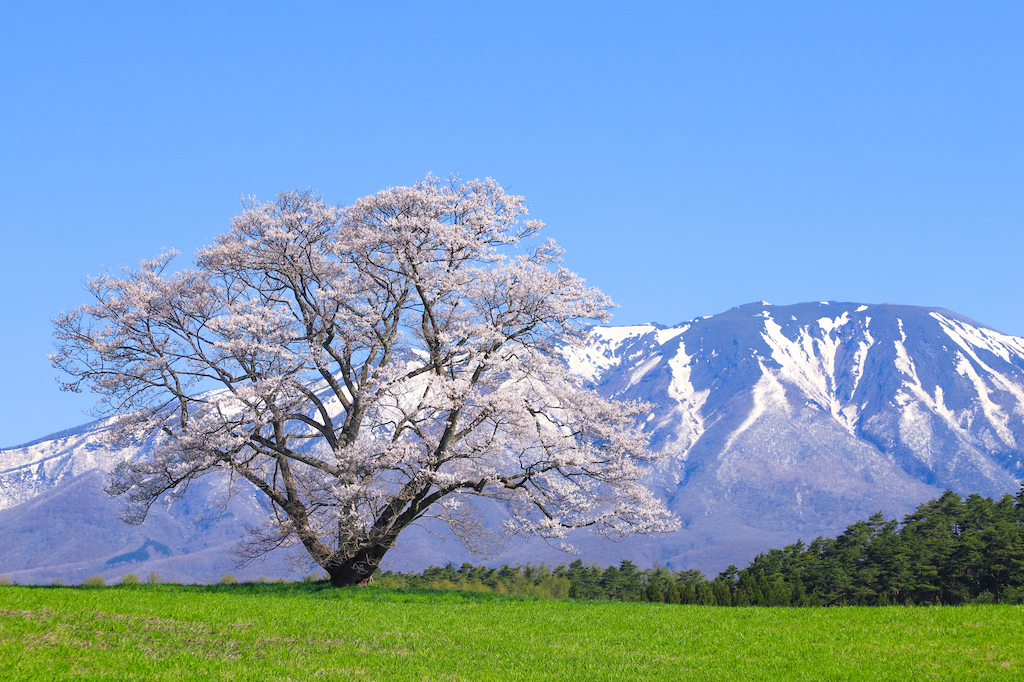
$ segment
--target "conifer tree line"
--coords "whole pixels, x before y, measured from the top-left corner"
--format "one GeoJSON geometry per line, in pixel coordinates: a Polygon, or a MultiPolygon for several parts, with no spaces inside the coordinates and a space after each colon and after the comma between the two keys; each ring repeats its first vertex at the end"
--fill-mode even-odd
{"type": "Polygon", "coordinates": [[[642,570],[628,560],[605,568],[576,561],[556,567],[521,565],[492,568],[472,565],[433,567],[418,574],[379,573],[376,581],[384,586],[465,589],[558,598],[603,599],[729,606],[773,606],[906,605],[982,603],[1024,603],[1024,485],[1016,497],[1007,494],[997,501],[974,494],[964,498],[950,491],[919,506],[900,523],[878,513],[852,524],[836,538],[819,537],[806,546],[802,541],[758,555],[744,570],[731,566],[710,581],[698,570],[673,571],[661,566],[642,570]]]}

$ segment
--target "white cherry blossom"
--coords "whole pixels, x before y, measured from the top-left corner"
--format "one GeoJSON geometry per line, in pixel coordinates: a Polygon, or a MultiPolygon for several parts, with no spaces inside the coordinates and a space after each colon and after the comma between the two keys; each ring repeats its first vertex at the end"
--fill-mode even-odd
{"type": "Polygon", "coordinates": [[[404,528],[424,517],[444,518],[471,551],[486,552],[505,534],[534,534],[555,541],[580,526],[611,536],[672,531],[678,522],[638,480],[656,456],[634,419],[652,406],[608,400],[582,387],[556,352],[559,343],[579,343],[589,324],[609,319],[610,299],[558,264],[560,251],[553,241],[522,251],[543,224],[526,218],[526,205],[490,179],[466,182],[429,177],[413,186],[387,189],[347,207],[331,206],[309,192],[289,192],[266,204],[249,199],[227,233],[198,253],[194,268],[171,273],[169,252],[130,270],[93,278],[86,285],[95,300],[55,319],[58,349],[51,360],[69,376],[63,388],[97,392],[99,412],[120,415],[112,437],[122,443],[153,436],[158,443],[149,458],[125,460],[113,472],[108,491],[126,498],[126,520],[140,523],[155,500],[182,494],[193,479],[222,470],[263,492],[272,513],[243,550],[249,557],[298,541],[338,586],[366,582],[404,528]],[[500,530],[481,525],[477,497],[503,504],[509,515],[500,530]]]}

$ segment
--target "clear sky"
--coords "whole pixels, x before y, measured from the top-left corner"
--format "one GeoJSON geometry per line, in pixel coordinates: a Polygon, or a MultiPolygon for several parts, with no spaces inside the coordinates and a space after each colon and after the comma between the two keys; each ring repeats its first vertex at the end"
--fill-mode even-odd
{"type": "Polygon", "coordinates": [[[345,203],[388,186],[410,184],[427,174],[493,177],[525,198],[566,252],[566,263],[620,304],[614,323],[676,323],[760,299],[783,305],[812,299],[944,306],[1008,333],[1024,335],[1022,276],[1024,197],[1024,2],[634,2],[99,3],[4,2],[0,31],[0,279],[0,353],[0,446],[11,446],[87,421],[92,398],[59,393],[46,356],[52,349],[50,317],[86,301],[82,280],[109,267],[132,265],[170,246],[189,256],[226,229],[244,194],[270,200],[281,189],[312,187],[330,201],[345,203]]]}

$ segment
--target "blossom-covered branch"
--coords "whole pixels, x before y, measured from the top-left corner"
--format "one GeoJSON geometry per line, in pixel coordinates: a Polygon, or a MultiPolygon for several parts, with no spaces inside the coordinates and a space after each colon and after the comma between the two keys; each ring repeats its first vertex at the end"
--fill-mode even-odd
{"type": "Polygon", "coordinates": [[[264,494],[273,514],[246,550],[251,555],[297,540],[338,585],[365,582],[404,528],[426,516],[443,517],[468,546],[483,551],[484,530],[472,499],[487,497],[509,510],[503,533],[529,533],[556,540],[579,526],[615,536],[675,530],[678,522],[639,482],[645,463],[657,458],[634,420],[651,406],[607,400],[579,385],[557,353],[558,344],[580,342],[589,324],[609,319],[610,299],[558,264],[560,249],[550,240],[524,252],[524,240],[536,235],[543,224],[528,219],[523,198],[506,194],[496,182],[428,179],[413,186],[389,189],[345,207],[331,206],[309,192],[284,193],[271,203],[248,201],[228,232],[198,254],[194,268],[170,274],[171,252],[142,263],[139,268],[88,280],[93,301],[55,319],[58,349],[51,360],[69,376],[64,389],[96,391],[99,411],[117,416],[116,440],[155,439],[151,457],[123,462],[112,474],[109,492],[126,496],[126,519],[141,523],[154,500],[180,494],[194,478],[221,470],[249,482],[264,494]]]}

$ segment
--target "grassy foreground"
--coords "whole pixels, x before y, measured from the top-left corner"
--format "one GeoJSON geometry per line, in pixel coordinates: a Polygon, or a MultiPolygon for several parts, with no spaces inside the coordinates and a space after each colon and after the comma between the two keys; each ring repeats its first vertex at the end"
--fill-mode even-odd
{"type": "Polygon", "coordinates": [[[321,584],[217,586],[0,587],[0,678],[7,680],[105,679],[110,680],[491,680],[958,679],[1024,679],[1024,608],[1017,606],[788,608],[724,608],[637,603],[544,600],[485,594],[378,588],[330,589],[321,584]]]}

